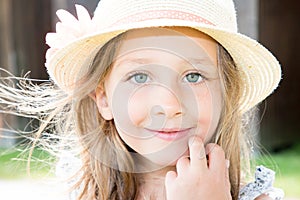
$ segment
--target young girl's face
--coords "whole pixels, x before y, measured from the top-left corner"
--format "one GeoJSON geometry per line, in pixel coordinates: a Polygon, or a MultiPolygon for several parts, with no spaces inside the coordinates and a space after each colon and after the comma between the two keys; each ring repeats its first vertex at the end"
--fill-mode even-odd
{"type": "Polygon", "coordinates": [[[187,28],[146,28],[127,32],[118,51],[110,72],[106,77],[103,88],[99,87],[96,92],[96,100],[101,116],[107,120],[113,119],[120,136],[125,143],[139,154],[147,158],[160,166],[173,165],[181,155],[188,155],[188,139],[196,135],[200,136],[204,142],[208,142],[215,132],[220,118],[222,103],[221,85],[217,65],[217,44],[213,39],[198,31],[187,28]]]}

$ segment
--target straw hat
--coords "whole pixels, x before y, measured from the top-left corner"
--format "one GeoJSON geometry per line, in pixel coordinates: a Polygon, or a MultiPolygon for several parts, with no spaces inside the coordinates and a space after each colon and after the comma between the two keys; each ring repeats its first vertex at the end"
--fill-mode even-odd
{"type": "Polygon", "coordinates": [[[281,69],[279,64],[275,57],[264,47],[254,40],[237,32],[237,26],[236,15],[234,5],[232,0],[141,0],[101,0],[96,10],[92,19],[84,7],[76,5],[77,15],[77,19],[72,15],[66,11],[62,10],[56,11],[61,22],[57,23],[56,29],[56,33],[47,33],[46,42],[50,47],[46,55],[46,66],[51,79],[62,89],[67,92],[71,92],[75,85],[74,81],[79,75],[86,64],[91,62],[97,51],[108,41],[121,33],[131,29],[148,27],[177,26],[191,27],[207,34],[220,43],[230,54],[241,72],[246,83],[243,96],[241,100],[241,108],[243,112],[247,111],[270,95],[277,86],[281,78],[281,69]]]}

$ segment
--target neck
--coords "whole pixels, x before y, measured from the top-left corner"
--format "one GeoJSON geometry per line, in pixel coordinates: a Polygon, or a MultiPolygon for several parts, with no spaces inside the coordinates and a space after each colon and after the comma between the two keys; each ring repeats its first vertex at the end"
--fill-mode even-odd
{"type": "Polygon", "coordinates": [[[165,176],[168,171],[175,171],[175,167],[171,167],[166,167],[155,171],[144,173],[139,174],[139,179],[141,180],[140,191],[140,197],[139,199],[143,200],[154,199],[161,200],[165,199],[165,176]]]}

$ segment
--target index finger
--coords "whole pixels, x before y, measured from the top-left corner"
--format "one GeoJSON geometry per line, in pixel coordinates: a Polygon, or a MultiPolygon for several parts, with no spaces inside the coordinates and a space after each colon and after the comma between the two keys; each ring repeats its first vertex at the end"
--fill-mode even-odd
{"type": "Polygon", "coordinates": [[[190,161],[190,165],[191,167],[199,169],[199,168],[206,169],[207,169],[207,162],[205,149],[203,141],[198,137],[193,137],[189,139],[189,143],[190,161]]]}

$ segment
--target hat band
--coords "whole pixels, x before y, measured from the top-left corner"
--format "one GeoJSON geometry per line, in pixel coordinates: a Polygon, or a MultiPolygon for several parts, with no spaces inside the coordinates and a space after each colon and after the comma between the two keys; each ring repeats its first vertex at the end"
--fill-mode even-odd
{"type": "Polygon", "coordinates": [[[202,23],[207,25],[211,25],[215,26],[215,24],[214,24],[208,20],[200,16],[185,12],[173,10],[161,10],[157,11],[148,11],[140,13],[135,14],[122,19],[113,24],[112,26],[119,25],[136,22],[158,19],[174,19],[188,21],[202,23]]]}

